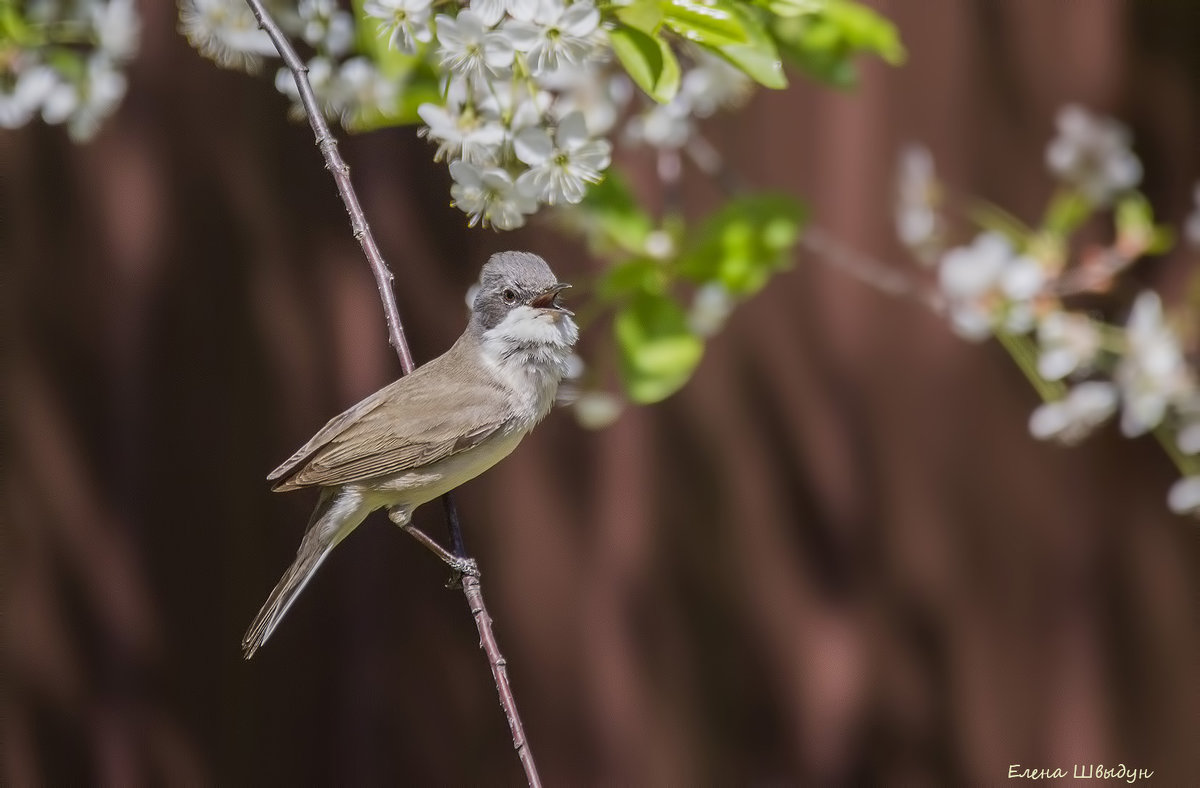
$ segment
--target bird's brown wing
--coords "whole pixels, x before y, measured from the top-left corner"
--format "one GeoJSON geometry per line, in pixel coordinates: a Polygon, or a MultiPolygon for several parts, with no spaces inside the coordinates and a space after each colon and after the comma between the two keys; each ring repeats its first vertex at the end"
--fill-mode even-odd
{"type": "Polygon", "coordinates": [[[437,386],[433,390],[423,382],[429,372],[423,367],[365,399],[331,421],[289,459],[267,477],[280,480],[272,489],[282,491],[311,486],[331,486],[374,478],[424,466],[476,446],[504,426],[507,415],[502,392],[487,381],[466,380],[453,387],[437,386]]]}

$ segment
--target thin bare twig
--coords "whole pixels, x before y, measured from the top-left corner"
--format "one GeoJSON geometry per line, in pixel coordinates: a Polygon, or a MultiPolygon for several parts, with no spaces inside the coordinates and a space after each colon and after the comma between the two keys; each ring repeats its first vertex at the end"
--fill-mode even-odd
{"type": "MultiPolygon", "coordinates": [[[[392,288],[393,277],[375,242],[349,177],[349,168],[339,154],[335,137],[331,133],[317,102],[307,75],[308,69],[259,0],[246,0],[260,26],[268,35],[295,79],[301,102],[327,167],[332,175],[349,216],[354,237],[359,241],[373,272],[385,313],[390,343],[396,351],[404,374],[410,374],[415,366],[408,346],[392,288]]],[[[461,578],[462,589],[479,633],[481,647],[486,653],[502,707],[509,723],[514,745],[530,786],[541,787],[540,779],[527,741],[507,674],[506,661],[500,652],[492,628],[492,620],[485,606],[478,577],[466,575],[461,578]]],[[[447,494],[443,499],[454,553],[461,558],[466,556],[456,509],[452,495],[447,494]]]]}

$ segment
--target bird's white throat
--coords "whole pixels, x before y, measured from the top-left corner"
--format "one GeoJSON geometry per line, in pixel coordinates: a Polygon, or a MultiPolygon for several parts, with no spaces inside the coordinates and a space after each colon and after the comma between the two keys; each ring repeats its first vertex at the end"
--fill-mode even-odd
{"type": "Polygon", "coordinates": [[[564,313],[519,305],[509,312],[501,323],[483,333],[481,351],[482,359],[500,383],[512,391],[514,398],[514,417],[528,430],[546,415],[553,405],[559,382],[567,373],[572,347],[578,338],[578,328],[570,316],[564,313]]]}

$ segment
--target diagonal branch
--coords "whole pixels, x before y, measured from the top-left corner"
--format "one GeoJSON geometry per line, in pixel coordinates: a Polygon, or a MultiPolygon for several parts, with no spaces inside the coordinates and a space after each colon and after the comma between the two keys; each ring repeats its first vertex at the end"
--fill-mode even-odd
{"type": "MultiPolygon", "coordinates": [[[[308,78],[308,70],[260,0],[246,0],[260,26],[268,35],[295,79],[301,101],[327,168],[331,172],[349,216],[354,237],[359,241],[373,272],[385,313],[390,343],[396,351],[404,374],[412,372],[414,365],[392,289],[393,276],[376,244],[349,177],[349,168],[339,154],[337,144],[319,107],[308,78]]],[[[541,787],[540,779],[527,741],[507,674],[506,661],[500,652],[492,628],[492,620],[485,606],[478,577],[466,575],[461,577],[462,588],[479,633],[481,646],[487,656],[502,707],[508,720],[514,744],[530,785],[541,787]]],[[[454,552],[461,557],[466,557],[453,495],[447,494],[443,499],[454,552]]]]}

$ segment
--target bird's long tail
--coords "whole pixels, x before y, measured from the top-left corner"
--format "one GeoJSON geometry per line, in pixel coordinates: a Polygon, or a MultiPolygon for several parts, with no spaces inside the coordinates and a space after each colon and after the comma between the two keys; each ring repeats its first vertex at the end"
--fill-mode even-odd
{"type": "Polygon", "coordinates": [[[361,495],[344,488],[338,490],[328,489],[323,490],[317,506],[312,515],[294,561],[284,574],[251,624],[242,641],[243,657],[248,660],[265,643],[295,600],[332,549],[356,527],[360,524],[370,510],[362,505],[361,495]]]}

